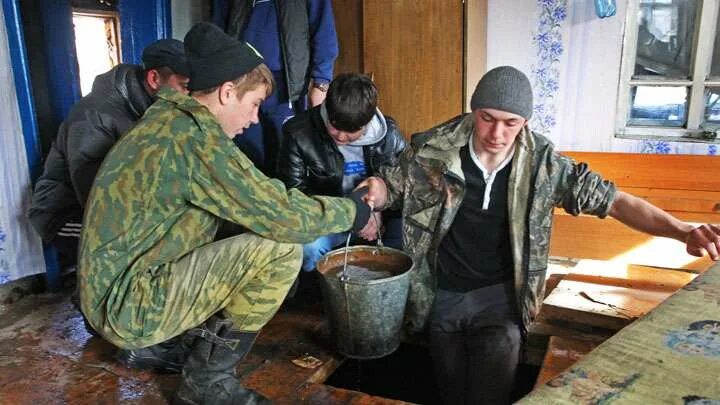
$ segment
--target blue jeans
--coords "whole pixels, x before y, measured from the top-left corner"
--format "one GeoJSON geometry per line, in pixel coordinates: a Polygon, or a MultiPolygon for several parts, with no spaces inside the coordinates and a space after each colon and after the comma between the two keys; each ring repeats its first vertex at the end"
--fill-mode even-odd
{"type": "MultiPolygon", "coordinates": [[[[303,255],[302,270],[307,272],[315,270],[317,261],[330,251],[338,247],[342,246],[346,243],[349,232],[342,232],[323,236],[310,243],[303,245],[303,255]]],[[[400,218],[384,219],[385,225],[385,232],[383,236],[384,245],[390,247],[398,249],[402,249],[402,240],[401,236],[402,228],[402,222],[400,218]]],[[[358,237],[354,236],[351,241],[356,241],[358,237]]]]}

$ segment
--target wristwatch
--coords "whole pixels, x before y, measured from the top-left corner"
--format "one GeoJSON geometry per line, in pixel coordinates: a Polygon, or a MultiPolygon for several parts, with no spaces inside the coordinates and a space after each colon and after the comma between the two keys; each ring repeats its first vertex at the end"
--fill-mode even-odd
{"type": "Polygon", "coordinates": [[[318,89],[323,92],[327,92],[329,87],[329,83],[327,82],[315,82],[314,80],[313,85],[313,87],[318,89]]]}

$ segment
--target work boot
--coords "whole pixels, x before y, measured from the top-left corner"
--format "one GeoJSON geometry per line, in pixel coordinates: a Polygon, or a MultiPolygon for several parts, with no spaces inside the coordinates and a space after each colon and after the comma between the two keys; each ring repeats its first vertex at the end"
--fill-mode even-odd
{"type": "Polygon", "coordinates": [[[203,404],[234,405],[238,404],[251,405],[272,403],[267,399],[254,391],[241,386],[236,374],[236,366],[249,352],[258,333],[247,333],[231,330],[232,322],[217,315],[214,315],[199,328],[188,331],[197,337],[193,348],[183,368],[181,382],[176,395],[176,403],[185,404],[203,404]]]}
{"type": "Polygon", "coordinates": [[[190,352],[195,337],[184,334],[158,344],[144,348],[131,350],[125,349],[119,349],[115,357],[120,363],[129,368],[145,370],[149,370],[164,374],[175,374],[180,373],[190,352]]]}

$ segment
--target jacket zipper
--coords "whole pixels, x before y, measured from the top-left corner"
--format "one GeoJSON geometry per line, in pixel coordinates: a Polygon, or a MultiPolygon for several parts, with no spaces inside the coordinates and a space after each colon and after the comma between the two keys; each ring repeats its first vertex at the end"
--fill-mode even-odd
{"type": "MultiPolygon", "coordinates": [[[[460,184],[462,185],[463,198],[464,198],[466,183],[458,176],[451,172],[447,169],[447,165],[444,164],[443,169],[443,175],[450,179],[454,179],[460,184]]],[[[435,251],[433,259],[433,269],[437,272],[437,258],[438,256],[437,247],[439,247],[443,240],[449,230],[449,229],[445,230],[438,240],[435,251]]],[[[454,211],[450,222],[451,226],[455,218],[459,209],[459,208],[454,211]]],[[[437,219],[442,220],[442,217],[437,219]]]]}
{"type": "Polygon", "coordinates": [[[286,82],[286,89],[288,93],[288,107],[292,110],[292,97],[290,93],[290,87],[291,87],[286,48],[282,13],[280,9],[280,5],[278,0],[273,0],[276,10],[276,15],[278,19],[278,31],[280,38],[280,46],[281,52],[283,59],[283,66],[284,74],[286,82]]]}

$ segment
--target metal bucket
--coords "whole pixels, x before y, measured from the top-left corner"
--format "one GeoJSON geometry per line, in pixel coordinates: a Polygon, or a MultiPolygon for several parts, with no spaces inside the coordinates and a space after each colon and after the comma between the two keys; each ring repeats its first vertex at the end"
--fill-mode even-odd
{"type": "Polygon", "coordinates": [[[345,247],[328,253],[317,262],[317,270],[321,274],[323,295],[327,313],[329,317],[331,331],[335,337],[338,351],[347,357],[358,359],[371,359],[383,357],[395,351],[400,343],[402,325],[409,288],[409,273],[413,267],[413,261],[408,255],[399,250],[385,247],[355,246],[347,248],[347,262],[349,267],[359,269],[356,275],[349,271],[349,279],[342,281],[340,277],[345,261],[345,247]]]}

